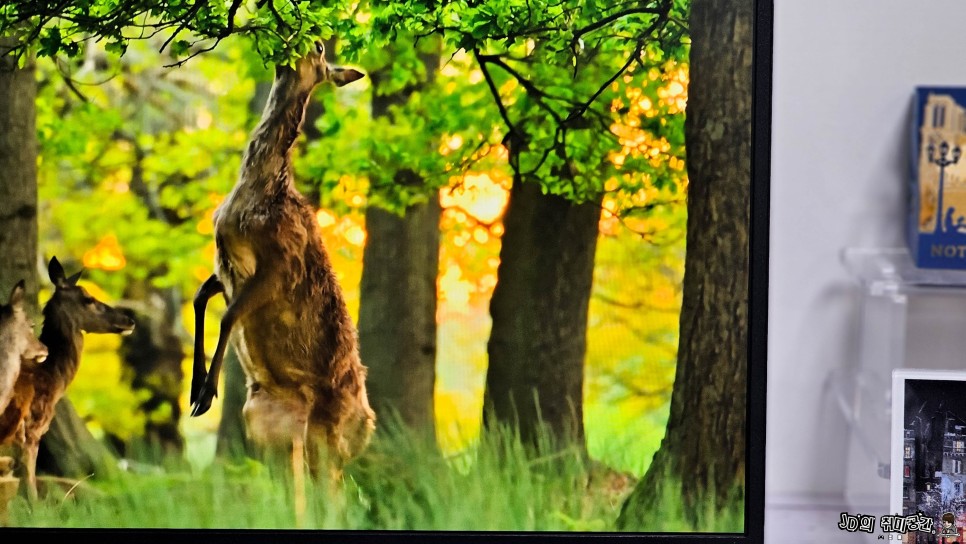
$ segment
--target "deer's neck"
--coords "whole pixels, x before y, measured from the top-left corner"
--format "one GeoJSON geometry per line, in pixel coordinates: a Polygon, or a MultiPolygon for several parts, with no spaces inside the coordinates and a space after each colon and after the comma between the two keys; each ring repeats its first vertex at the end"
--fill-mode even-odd
{"type": "Polygon", "coordinates": [[[263,194],[272,194],[283,185],[292,183],[290,173],[290,152],[301,130],[306,107],[311,90],[298,79],[294,72],[287,70],[280,70],[276,75],[274,82],[260,121],[254,130],[244,156],[241,178],[239,183],[263,194]]]}
{"type": "Polygon", "coordinates": [[[13,317],[8,317],[9,321],[0,325],[0,345],[2,348],[0,355],[0,383],[4,381],[2,373],[13,372],[17,372],[20,367],[21,354],[23,350],[23,341],[19,340],[17,327],[13,317]]]}
{"type": "Polygon", "coordinates": [[[78,323],[55,306],[49,304],[44,310],[44,321],[40,337],[41,342],[48,347],[48,356],[46,361],[37,366],[50,373],[57,373],[62,374],[67,382],[72,380],[78,369],[83,345],[83,333],[78,323]]]}

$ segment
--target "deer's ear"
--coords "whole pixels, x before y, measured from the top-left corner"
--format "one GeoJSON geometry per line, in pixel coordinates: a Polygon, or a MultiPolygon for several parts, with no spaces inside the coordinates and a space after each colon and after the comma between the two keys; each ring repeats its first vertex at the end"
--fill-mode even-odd
{"type": "Polygon", "coordinates": [[[59,262],[56,257],[52,257],[48,265],[48,273],[50,281],[56,286],[60,286],[64,284],[66,277],[63,267],[59,262]]]}
{"type": "Polygon", "coordinates": [[[25,296],[25,280],[20,280],[11,291],[9,303],[14,309],[22,308],[25,296]]]}
{"type": "Polygon", "coordinates": [[[75,285],[80,278],[83,272],[83,269],[71,276],[66,279],[67,284],[72,286],[75,285]]]}
{"type": "Polygon", "coordinates": [[[360,79],[366,75],[361,72],[351,68],[345,68],[336,66],[332,67],[331,78],[335,85],[339,87],[360,79]]]}

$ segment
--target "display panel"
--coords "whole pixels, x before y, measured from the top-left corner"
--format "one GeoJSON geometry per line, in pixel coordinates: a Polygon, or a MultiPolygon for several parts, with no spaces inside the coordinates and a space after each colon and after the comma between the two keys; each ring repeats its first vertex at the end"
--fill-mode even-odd
{"type": "MultiPolygon", "coordinates": [[[[354,58],[371,81],[323,91],[314,99],[323,105],[294,149],[295,180],[308,199],[358,335],[377,430],[370,444],[347,460],[333,492],[324,480],[275,469],[239,435],[246,433],[241,407],[261,390],[258,380],[240,375],[253,356],[227,352],[221,394],[200,410],[189,364],[172,399],[136,371],[140,346],[90,339],[82,370],[68,392],[82,417],[59,422],[92,421],[95,442],[108,445],[104,462],[124,472],[115,480],[94,464],[90,481],[55,462],[64,453],[48,438],[45,472],[68,471],[70,506],[32,507],[19,498],[11,504],[13,526],[93,528],[121,538],[121,529],[219,529],[205,538],[263,537],[267,529],[287,538],[431,541],[549,539],[573,533],[607,540],[632,534],[649,542],[707,537],[718,542],[760,542],[764,523],[764,433],[771,66],[771,2],[736,3],[657,2],[621,16],[666,18],[665,42],[630,49],[627,72],[593,92],[568,98],[560,85],[534,86],[545,74],[490,35],[472,51],[456,47],[443,24],[438,68],[441,89],[394,87],[384,59],[354,58]],[[437,101],[419,104],[417,114],[468,109],[460,129],[428,135],[401,112],[419,92],[437,101]],[[181,436],[174,450],[139,452],[139,439],[164,436],[166,419],[181,436]],[[606,92],[608,124],[590,129],[577,121],[606,92]],[[391,272],[429,260],[429,290],[391,272]],[[403,143],[432,143],[433,159],[425,169],[403,143]],[[432,354],[429,371],[396,357],[403,351],[432,354]],[[432,319],[416,322],[409,310],[433,297],[432,319]],[[422,212],[440,229],[426,234],[408,220],[422,212]],[[449,155],[461,160],[443,160],[443,185],[431,186],[433,162],[449,155]],[[597,148],[591,130],[618,137],[619,146],[597,148]],[[559,122],[560,131],[543,133],[544,122],[559,122]],[[420,207],[438,196],[436,212],[420,207]],[[380,171],[399,166],[386,180],[380,171]]],[[[85,265],[84,285],[100,297],[128,300],[140,332],[170,329],[173,344],[187,343],[183,356],[215,351],[226,305],[214,296],[200,347],[182,334],[200,334],[187,301],[213,271],[218,206],[228,200],[237,179],[210,172],[244,170],[242,155],[260,115],[250,104],[271,87],[271,77],[227,72],[224,66],[261,52],[255,44],[209,63],[200,48],[191,82],[159,71],[155,82],[118,59],[122,79],[86,92],[80,74],[39,89],[41,246],[46,256],[57,250],[70,273],[85,265]],[[215,90],[212,101],[191,101],[192,84],[215,90]],[[236,115],[250,123],[221,124],[236,115]]],[[[284,336],[301,319],[293,286],[294,313],[253,333],[284,336]]],[[[575,81],[585,59],[603,54],[581,40],[573,40],[575,81]]],[[[263,435],[294,426],[283,411],[263,427],[263,435]]],[[[589,33],[619,18],[614,10],[575,30],[589,33]]],[[[42,77],[57,78],[56,66],[39,64],[42,77]]],[[[96,70],[101,59],[93,58],[77,70],[96,70]]],[[[523,13],[520,3],[507,2],[510,13],[523,13]]],[[[520,42],[526,56],[541,48],[520,42]]]]}

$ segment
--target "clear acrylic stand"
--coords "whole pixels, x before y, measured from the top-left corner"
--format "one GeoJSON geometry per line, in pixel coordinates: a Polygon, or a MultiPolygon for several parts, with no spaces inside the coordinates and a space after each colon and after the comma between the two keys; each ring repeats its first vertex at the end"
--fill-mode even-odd
{"type": "Polygon", "coordinates": [[[858,355],[854,365],[835,369],[829,374],[825,387],[826,395],[837,407],[848,427],[845,499],[854,508],[872,508],[881,513],[887,512],[889,507],[891,408],[891,376],[894,369],[907,367],[907,340],[910,297],[936,295],[966,295],[966,271],[922,269],[915,267],[907,250],[903,248],[868,249],[848,248],[842,252],[842,264],[858,284],[860,296],[857,346],[858,355]]]}

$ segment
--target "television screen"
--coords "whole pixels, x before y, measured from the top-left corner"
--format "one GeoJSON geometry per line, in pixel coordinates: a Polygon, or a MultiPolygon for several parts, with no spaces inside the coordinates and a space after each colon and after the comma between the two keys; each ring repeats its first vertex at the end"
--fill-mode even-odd
{"type": "Polygon", "coordinates": [[[761,542],[764,518],[764,379],[767,296],[771,2],[521,0],[357,2],[207,1],[163,3],[95,0],[43,4],[14,0],[0,10],[0,140],[0,233],[0,289],[4,302],[0,378],[0,520],[12,534],[66,528],[119,537],[143,530],[188,530],[201,536],[280,538],[438,541],[633,535],[651,541],[706,537],[717,542],[761,542]]]}

